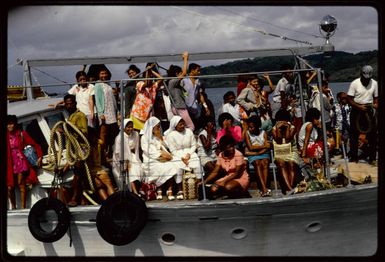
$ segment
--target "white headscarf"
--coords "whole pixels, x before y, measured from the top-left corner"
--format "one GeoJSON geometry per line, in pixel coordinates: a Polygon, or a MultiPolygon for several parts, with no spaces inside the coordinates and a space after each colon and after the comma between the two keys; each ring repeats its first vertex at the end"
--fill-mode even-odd
{"type": "MultiPolygon", "coordinates": [[[[133,122],[131,118],[125,118],[123,121],[123,130],[120,130],[119,134],[117,135],[120,136],[121,136],[121,132],[123,132],[123,133],[126,137],[127,135],[124,131],[124,130],[129,122],[133,122]]],[[[120,126],[119,127],[120,129],[120,126]]]]}
{"type": "Polygon", "coordinates": [[[175,128],[182,118],[178,115],[175,115],[171,118],[169,128],[164,134],[166,136],[170,133],[175,130],[175,128]]]}
{"type": "Polygon", "coordinates": [[[124,129],[126,127],[129,122],[130,122],[134,123],[133,122],[131,118],[125,118],[123,122],[124,125],[124,129]]]}
{"type": "Polygon", "coordinates": [[[144,137],[146,141],[151,141],[153,138],[153,129],[156,125],[160,123],[160,120],[156,117],[152,116],[146,121],[144,127],[141,131],[141,134],[143,134],[142,138],[143,140],[143,136],[144,137]]]}
{"type": "MultiPolygon", "coordinates": [[[[129,142],[128,142],[130,137],[126,134],[124,130],[127,125],[129,122],[133,122],[131,118],[127,118],[123,119],[124,129],[120,131],[118,135],[116,136],[114,145],[113,146],[113,150],[114,154],[113,155],[115,165],[118,166],[118,161],[122,159],[120,156],[116,156],[116,154],[120,155],[121,153],[121,143],[122,133],[124,136],[123,140],[124,142],[123,148],[123,160],[132,159],[132,155],[131,150],[126,150],[125,148],[129,146],[129,142]]],[[[135,153],[136,159],[139,159],[138,155],[136,154],[135,153]]],[[[139,152],[138,148],[136,148],[136,152],[139,152]]],[[[133,135],[133,134],[134,133],[130,134],[133,135]]]]}
{"type": "Polygon", "coordinates": [[[124,130],[129,122],[130,122],[134,123],[133,122],[131,118],[125,118],[123,122],[123,130],[120,130],[120,132],[124,132],[125,134],[124,130]]]}

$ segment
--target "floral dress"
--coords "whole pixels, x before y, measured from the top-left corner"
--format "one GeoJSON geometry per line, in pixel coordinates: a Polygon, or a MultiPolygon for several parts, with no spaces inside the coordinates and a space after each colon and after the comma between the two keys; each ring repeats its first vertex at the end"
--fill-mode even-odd
{"type": "Polygon", "coordinates": [[[143,129],[144,123],[151,115],[151,111],[156,97],[156,91],[158,86],[157,82],[153,83],[151,87],[143,88],[145,82],[141,81],[137,83],[137,95],[131,111],[131,116],[129,117],[133,120],[134,128],[139,130],[143,129]]]}
{"type": "Polygon", "coordinates": [[[9,137],[10,146],[11,152],[13,173],[15,174],[22,173],[28,171],[28,166],[27,161],[25,157],[19,148],[19,144],[20,142],[16,134],[10,134],[9,137]]]}

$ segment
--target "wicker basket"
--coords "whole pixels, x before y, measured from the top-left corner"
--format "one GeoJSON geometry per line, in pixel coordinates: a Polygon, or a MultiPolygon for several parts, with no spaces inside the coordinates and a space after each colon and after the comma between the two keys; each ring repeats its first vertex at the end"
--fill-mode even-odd
{"type": "Polygon", "coordinates": [[[184,199],[197,199],[198,195],[197,185],[196,180],[197,180],[196,175],[189,171],[184,171],[183,176],[182,183],[183,189],[184,199]]]}

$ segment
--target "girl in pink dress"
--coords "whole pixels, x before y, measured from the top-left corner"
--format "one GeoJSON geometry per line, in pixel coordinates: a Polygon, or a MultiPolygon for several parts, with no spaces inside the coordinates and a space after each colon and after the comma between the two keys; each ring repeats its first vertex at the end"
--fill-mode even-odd
{"type": "Polygon", "coordinates": [[[234,120],[233,116],[229,113],[226,112],[221,114],[218,117],[218,123],[220,127],[221,128],[217,131],[217,135],[216,140],[218,144],[221,138],[226,135],[230,135],[235,139],[236,143],[238,143],[242,142],[242,130],[240,126],[238,126],[234,125],[234,120]]]}
{"type": "Polygon", "coordinates": [[[241,152],[235,149],[236,141],[231,135],[225,135],[220,139],[219,146],[222,152],[218,155],[216,165],[214,169],[205,180],[205,183],[212,183],[211,192],[215,197],[223,196],[225,195],[231,198],[243,197],[248,195],[249,180],[249,176],[246,170],[246,165],[244,159],[244,157],[241,152]]]}
{"type": "Polygon", "coordinates": [[[30,165],[23,153],[23,148],[27,145],[31,145],[35,148],[38,159],[37,162],[38,167],[41,167],[42,163],[42,156],[43,154],[40,145],[35,142],[26,131],[19,129],[17,118],[15,115],[7,115],[7,128],[6,139],[7,147],[7,178],[8,196],[10,200],[12,209],[16,209],[16,204],[15,187],[17,186],[20,191],[20,208],[26,208],[27,185],[33,185],[38,183],[38,180],[35,168],[30,165]]]}

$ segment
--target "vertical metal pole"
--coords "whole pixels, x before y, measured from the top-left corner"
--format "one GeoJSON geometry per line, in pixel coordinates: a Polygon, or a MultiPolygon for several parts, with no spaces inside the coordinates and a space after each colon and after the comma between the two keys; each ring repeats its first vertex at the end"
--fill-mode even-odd
{"type": "Polygon", "coordinates": [[[305,114],[306,112],[304,100],[303,93],[302,81],[301,74],[297,74],[299,75],[299,83],[300,97],[301,113],[302,118],[302,122],[305,123],[305,114]]]}
{"type": "Polygon", "coordinates": [[[342,146],[343,154],[346,170],[347,177],[348,179],[348,183],[347,188],[350,188],[354,186],[351,183],[350,173],[349,171],[348,160],[345,148],[345,144],[343,140],[342,142],[342,146]]]}
{"type": "Polygon", "coordinates": [[[204,171],[202,166],[201,163],[200,157],[198,155],[198,157],[200,164],[201,179],[202,183],[201,185],[202,189],[203,199],[200,201],[205,202],[209,202],[209,201],[206,196],[205,188],[204,175],[204,171]]]}
{"type": "MultiPolygon", "coordinates": [[[[301,71],[297,73],[298,75],[298,83],[300,94],[300,100],[301,112],[302,122],[305,123],[305,114],[306,112],[304,100],[303,93],[302,79],[301,74],[302,71],[301,71]]],[[[296,58],[298,59],[298,55],[296,58]]],[[[296,64],[301,64],[299,63],[298,63],[296,64]]],[[[298,68],[301,69],[301,67],[298,68]]]]}
{"type": "Polygon", "coordinates": [[[32,80],[30,68],[28,61],[24,60],[23,61],[23,71],[24,69],[23,76],[23,83],[24,87],[23,94],[24,96],[26,93],[27,99],[27,100],[31,100],[33,99],[32,86],[32,80]]]}
{"type": "Polygon", "coordinates": [[[274,162],[274,154],[272,149],[271,152],[272,164],[273,172],[274,186],[275,188],[273,194],[274,197],[277,197],[281,195],[282,194],[278,193],[277,183],[276,174],[276,166],[274,162]]]}
{"type": "Polygon", "coordinates": [[[321,69],[317,67],[318,88],[319,90],[319,95],[321,111],[321,116],[322,130],[323,136],[324,150],[325,162],[325,166],[324,168],[327,180],[330,181],[330,169],[329,165],[330,165],[329,159],[329,155],[327,141],[326,127],[325,120],[325,113],[323,95],[322,88],[321,69]]]}
{"type": "Polygon", "coordinates": [[[124,118],[125,114],[124,109],[124,91],[123,80],[121,80],[120,83],[120,133],[121,137],[119,138],[121,139],[120,158],[119,163],[120,161],[120,177],[122,181],[122,190],[125,191],[125,190],[128,185],[128,190],[131,191],[131,186],[129,182],[127,183],[125,182],[129,181],[128,177],[129,175],[127,170],[124,170],[124,161],[125,163],[124,154],[124,118]]]}

